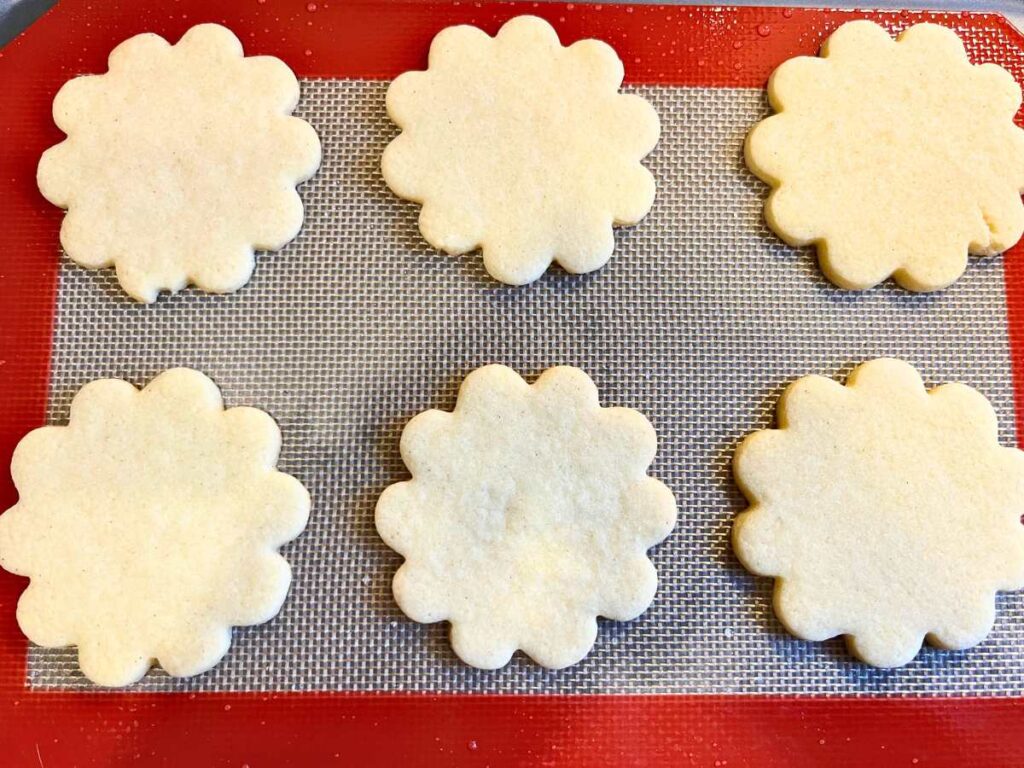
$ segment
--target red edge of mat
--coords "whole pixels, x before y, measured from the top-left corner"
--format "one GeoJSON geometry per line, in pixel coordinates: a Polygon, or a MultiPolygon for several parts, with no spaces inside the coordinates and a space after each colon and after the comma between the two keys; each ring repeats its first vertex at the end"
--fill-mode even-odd
{"type": "MultiPolygon", "coordinates": [[[[15,603],[26,581],[0,572],[0,763],[6,766],[117,765],[123,764],[268,766],[361,765],[673,765],[743,766],[846,765],[1024,765],[1024,699],[940,698],[901,699],[720,696],[562,696],[315,693],[301,694],[150,694],[115,692],[43,692],[25,688],[26,644],[15,623],[15,603]]],[[[422,68],[432,34],[453,23],[473,23],[493,33],[505,19],[525,12],[544,16],[556,26],[564,43],[592,35],[610,41],[624,61],[627,82],[760,88],[776,65],[796,54],[814,54],[826,34],[844,21],[867,15],[895,29],[924,20],[998,28],[1019,51],[1013,75],[1024,80],[1024,39],[999,16],[909,12],[854,12],[769,8],[712,8],[518,3],[228,0],[214,8],[205,0],[188,0],[151,7],[94,0],[65,0],[0,53],[0,255],[0,464],[7,466],[17,440],[44,421],[59,251],[57,235],[62,214],[42,200],[33,181],[40,152],[63,137],[49,118],[53,95],[65,80],[77,73],[104,71],[106,54],[122,39],[149,30],[175,41],[192,24],[213,20],[232,27],[250,54],[273,54],[285,60],[300,76],[390,78],[407,69],[422,68]]],[[[1018,246],[1005,260],[1009,333],[1018,405],[1024,401],[1024,249],[1018,246]]],[[[0,485],[0,510],[16,501],[16,493],[5,470],[0,485]]],[[[1024,408],[1017,406],[1018,435],[1024,436],[1024,408]]]]}

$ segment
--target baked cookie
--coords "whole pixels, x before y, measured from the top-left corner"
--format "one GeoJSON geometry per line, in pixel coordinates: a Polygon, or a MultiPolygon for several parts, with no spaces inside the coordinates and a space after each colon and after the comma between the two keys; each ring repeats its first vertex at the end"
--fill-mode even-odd
{"type": "Polygon", "coordinates": [[[494,38],[471,26],[448,27],[431,42],[428,70],[404,73],[391,84],[387,94],[387,112],[403,131],[387,148],[381,161],[384,180],[398,196],[421,203],[420,230],[431,246],[455,255],[481,247],[486,270],[501,282],[518,285],[535,281],[554,260],[573,273],[591,272],[606,264],[614,248],[613,225],[633,225],[647,214],[655,197],[655,180],[640,162],[656,145],[661,127],[655,110],[640,96],[619,93],[624,68],[612,48],[598,40],[583,40],[564,48],[550,24],[530,15],[509,20],[494,38]]]}
{"type": "Polygon", "coordinates": [[[852,653],[872,665],[892,668],[912,661],[925,638],[940,648],[961,649],[980,643],[993,625],[995,592],[1024,588],[1024,451],[999,446],[995,413],[985,397],[963,384],[947,384],[927,391],[918,373],[906,362],[880,358],[855,368],[845,386],[819,376],[803,377],[787,388],[778,405],[778,428],[756,432],[743,440],[734,458],[735,479],[752,506],[735,520],[732,545],[741,561],[753,573],[775,577],[775,611],[786,628],[800,638],[818,641],[844,633],[852,653]]]}
{"type": "Polygon", "coordinates": [[[299,96],[299,85],[288,67],[275,57],[243,57],[242,45],[230,31],[212,23],[192,27],[175,46],[150,33],[125,40],[110,55],[108,73],[74,78],[58,91],[53,108],[55,122],[69,137],[43,154],[36,174],[40,190],[49,201],[67,210],[61,230],[61,243],[72,261],[91,269],[114,266],[120,284],[136,301],[153,302],[161,290],[176,292],[191,283],[206,291],[222,293],[237,290],[249,280],[254,267],[254,250],[279,250],[300,231],[304,210],[294,185],[311,177],[320,164],[320,143],[312,127],[291,115],[299,96]]]}
{"type": "Polygon", "coordinates": [[[17,605],[18,624],[32,642],[45,647],[77,646],[82,673],[101,686],[124,686],[141,678],[155,661],[173,676],[192,676],[213,667],[229,649],[232,626],[259,624],[277,615],[286,595],[292,573],[277,549],[304,530],[311,499],[297,479],[275,470],[281,435],[275,422],[264,412],[243,406],[224,410],[218,386],[199,372],[182,368],[163,372],[141,391],[121,380],[101,380],[85,385],[74,398],[68,426],[46,426],[29,433],[16,448],[10,468],[20,501],[0,516],[0,567],[32,579],[17,605]]]}
{"type": "Polygon", "coordinates": [[[1010,74],[995,64],[971,65],[955,32],[930,23],[908,28],[894,41],[883,28],[867,20],[842,25],[823,45],[820,58],[800,57],[785,62],[772,74],[767,91],[776,114],[755,125],[746,142],[746,160],[751,170],[774,188],[764,207],[768,225],[792,246],[817,245],[820,264],[827,278],[842,288],[866,289],[890,277],[912,291],[932,291],[951,285],[966,269],[968,254],[995,254],[1014,246],[1024,231],[1024,132],[1012,122],[1021,104],[1021,89],[1010,74]]]}
{"type": "Polygon", "coordinates": [[[454,412],[432,410],[419,414],[406,426],[401,439],[402,456],[413,478],[388,487],[377,502],[376,526],[384,541],[407,559],[394,578],[393,591],[401,610],[417,622],[451,621],[451,641],[456,654],[471,666],[501,668],[519,648],[544,667],[559,668],[574,664],[587,655],[597,636],[596,615],[622,621],[634,619],[648,607],[657,587],[657,574],[645,552],[668,535],[677,517],[674,497],[666,486],[645,474],[657,450],[654,429],[640,413],[626,408],[600,408],[596,386],[580,369],[552,367],[531,386],[508,367],[493,365],[476,370],[463,381],[454,412]]]}

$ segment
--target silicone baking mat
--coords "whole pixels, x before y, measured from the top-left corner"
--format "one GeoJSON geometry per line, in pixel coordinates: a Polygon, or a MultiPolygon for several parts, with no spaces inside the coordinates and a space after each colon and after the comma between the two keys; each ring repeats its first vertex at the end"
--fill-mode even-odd
{"type": "MultiPolygon", "coordinates": [[[[743,434],[770,424],[783,385],[808,372],[842,377],[857,362],[884,355],[906,358],[931,382],[964,381],[986,393],[998,412],[1004,443],[1017,441],[1016,377],[1024,363],[1015,329],[1021,279],[1012,257],[975,260],[953,289],[915,296],[889,284],[858,294],[836,290],[820,275],[810,251],[788,248],[765,228],[760,211],[767,190],[742,165],[742,139],[767,110],[763,85],[771,69],[793,54],[814,53],[827,32],[853,15],[822,11],[512,4],[226,4],[223,17],[188,2],[143,18],[66,0],[0,57],[0,78],[16,87],[7,128],[13,193],[0,202],[9,219],[0,241],[10,261],[0,288],[10,347],[0,373],[8,410],[0,424],[6,454],[28,427],[66,421],[70,398],[86,381],[111,375],[142,384],[166,368],[184,364],[205,371],[222,387],[228,405],[255,405],[275,415],[285,435],[280,467],[301,479],[315,499],[309,527],[285,552],[295,571],[291,593],[280,616],[268,625],[236,631],[231,652],[211,673],[182,681],[156,671],[127,692],[101,693],[78,673],[74,651],[27,648],[12,619],[21,579],[0,581],[3,722],[26,727],[10,738],[40,762],[88,738],[74,759],[102,764],[113,755],[179,764],[184,755],[222,754],[238,763],[311,765],[336,753],[342,765],[399,759],[439,764],[556,761],[777,765],[882,758],[938,762],[992,747],[996,764],[1020,764],[1024,745],[991,723],[1016,720],[1024,684],[1024,594],[1001,595],[996,628],[981,646],[958,654],[927,649],[908,667],[884,672],[850,660],[840,640],[809,644],[786,635],[770,611],[770,581],[749,576],[727,546],[732,517],[745,506],[728,475],[732,451],[743,434]],[[375,536],[372,507],[384,486],[407,476],[398,455],[398,435],[408,418],[429,407],[451,408],[463,375],[493,361],[533,376],[553,364],[576,364],[595,378],[604,404],[636,407],[650,418],[660,438],[653,474],[670,486],[681,504],[678,526],[653,554],[660,590],[650,610],[634,623],[602,622],[595,650],[575,668],[549,672],[518,656],[502,671],[479,671],[461,664],[448,648],[445,625],[416,625],[397,611],[389,583],[400,560],[375,536]],[[59,256],[59,215],[33,189],[38,151],[61,138],[47,115],[52,94],[69,75],[104,69],[104,56],[117,41],[142,30],[175,39],[193,22],[222,21],[238,33],[249,52],[280,55],[303,79],[298,113],[316,127],[325,149],[322,168],[300,191],[307,209],[303,232],[284,252],[260,255],[252,283],[235,295],[219,297],[190,291],[141,307],[125,298],[110,272],[85,272],[59,256]],[[533,285],[512,289],[489,279],[476,254],[454,259],[426,247],[416,228],[417,207],[393,197],[379,176],[379,154],[396,132],[382,105],[389,77],[422,65],[431,36],[449,23],[469,21],[494,32],[502,20],[523,11],[545,15],[567,42],[592,35],[612,42],[627,66],[627,88],[648,97],[662,117],[662,140],[646,162],[658,180],[658,200],[644,223],[620,233],[609,266],[581,278],[554,269],[533,285]],[[171,742],[176,727],[196,735],[189,747],[171,742]]],[[[1024,41],[997,16],[872,14],[892,29],[934,19],[959,31],[973,57],[1024,74],[1024,41]]]]}

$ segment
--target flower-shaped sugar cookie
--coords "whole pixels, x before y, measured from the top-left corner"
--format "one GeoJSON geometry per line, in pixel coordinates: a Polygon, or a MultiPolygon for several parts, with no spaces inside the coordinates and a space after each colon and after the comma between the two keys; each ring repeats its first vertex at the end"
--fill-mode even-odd
{"type": "Polygon", "coordinates": [[[153,302],[160,290],[177,291],[190,283],[210,292],[231,292],[246,284],[254,268],[254,249],[279,250],[299,232],[304,210],[294,185],[311,177],[320,164],[320,143],[309,124],[290,115],[299,98],[299,85],[289,68],[275,57],[243,57],[242,45],[230,31],[213,23],[193,27],[173,46],[152,33],[127,39],[110,54],[108,73],[72,79],[58,92],[53,108],[55,122],[69,137],[43,153],[37,175],[40,190],[50,202],[67,209],[60,238],[68,257],[88,269],[114,266],[121,285],[136,301],[153,302]]]}
{"type": "Polygon", "coordinates": [[[225,410],[217,386],[205,376],[190,369],[173,369],[162,374],[140,391],[122,380],[96,380],[75,395],[68,426],[47,426],[29,433],[16,448],[10,469],[21,499],[0,517],[0,567],[32,579],[18,604],[17,619],[29,640],[46,647],[78,646],[80,667],[86,676],[101,685],[122,686],[140,679],[155,661],[173,676],[194,675],[212,668],[229,649],[232,626],[258,624],[275,616],[285,599],[292,574],[277,549],[304,529],[311,500],[298,480],[274,469],[281,441],[277,424],[264,412],[244,406],[225,410]]]}
{"type": "Polygon", "coordinates": [[[563,48],[552,26],[537,17],[523,16],[508,21],[494,38],[471,26],[450,27],[437,35],[431,44],[428,70],[404,73],[391,84],[387,96],[387,112],[403,131],[385,150],[381,167],[387,184],[398,196],[422,203],[419,228],[430,245],[455,255],[481,247],[486,271],[502,282],[519,285],[538,279],[554,259],[574,274],[596,270],[607,262],[614,247],[613,226],[635,224],[648,213],[656,193],[653,177],[639,162],[654,148],[661,130],[656,112],[642,97],[617,92],[623,78],[623,65],[609,45],[588,39],[563,48]]]}
{"type": "Polygon", "coordinates": [[[854,21],[841,26],[824,44],[821,58],[799,57],[783,63],[771,76],[768,92],[775,114],[756,125],[747,138],[746,159],[751,170],[774,188],[765,206],[765,216],[772,229],[792,245],[817,244],[820,264],[827,277],[842,288],[867,289],[891,276],[901,285],[913,291],[932,291],[952,284],[966,269],[968,253],[983,255],[998,253],[1017,243],[1024,231],[1024,132],[1012,122],[1021,102],[1021,89],[1010,74],[995,64],[971,65],[954,31],[925,23],[906,30],[894,41],[885,30],[870,21],[854,21]]]}
{"type": "Polygon", "coordinates": [[[418,415],[405,427],[401,442],[402,456],[414,478],[388,487],[377,504],[376,526],[384,541],[407,559],[394,578],[393,589],[398,604],[411,619],[422,622],[450,621],[453,650],[466,662],[480,668],[500,668],[520,648],[544,667],[560,668],[575,663],[587,654],[596,639],[596,615],[624,621],[637,617],[651,603],[658,579],[645,551],[668,536],[676,517],[675,499],[666,486],[645,474],[657,448],[654,430],[640,413],[626,408],[600,408],[596,386],[581,370],[565,367],[548,369],[531,387],[510,368],[494,365],[475,370],[463,382],[454,412],[431,410],[418,415]]]}
{"type": "Polygon", "coordinates": [[[970,387],[952,383],[926,391],[918,372],[902,361],[881,358],[861,365],[851,373],[846,386],[816,375],[802,378],[786,389],[778,408],[779,428],[756,432],[745,439],[736,453],[733,472],[751,507],[737,518],[733,533],[734,550],[751,572],[776,578],[775,611],[790,632],[807,640],[822,640],[845,633],[851,652],[872,665],[890,668],[913,660],[925,638],[940,648],[963,649],[982,641],[993,625],[995,591],[1024,588],[1024,452],[998,445],[996,416],[986,398],[970,387]]]}

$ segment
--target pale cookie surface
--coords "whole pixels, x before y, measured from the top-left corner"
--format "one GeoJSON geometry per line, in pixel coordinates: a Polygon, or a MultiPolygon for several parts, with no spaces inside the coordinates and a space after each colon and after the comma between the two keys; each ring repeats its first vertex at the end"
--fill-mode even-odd
{"type": "Polygon", "coordinates": [[[467,663],[480,668],[500,668],[520,648],[542,666],[558,668],[574,664],[588,653],[596,638],[596,615],[622,621],[634,619],[649,606],[657,586],[657,574],[645,551],[668,536],[677,516],[674,497],[666,486],[645,474],[657,450],[654,429],[640,413],[626,408],[600,408],[595,384],[580,369],[552,367],[531,386],[508,367],[493,365],[476,370],[463,381],[454,412],[431,410],[418,415],[404,428],[401,454],[413,478],[388,487],[377,504],[376,526],[384,541],[407,559],[394,578],[393,591],[400,608],[415,622],[450,621],[452,649],[467,663]]]}
{"type": "Polygon", "coordinates": [[[893,40],[885,30],[870,21],[854,21],[841,26],[823,45],[821,58],[799,57],[785,62],[772,75],[768,88],[771,105],[778,113],[757,124],[747,138],[746,161],[753,172],[775,188],[764,207],[769,226],[791,245],[817,244],[820,266],[831,281],[843,288],[866,289],[892,276],[900,285],[915,291],[932,291],[952,284],[966,269],[968,253],[988,256],[1014,246],[1024,231],[1024,132],[1012,122],[1021,102],[1021,89],[1010,74],[995,64],[971,65],[959,38],[950,29],[930,24],[915,25],[893,40]]]}
{"type": "Polygon", "coordinates": [[[122,380],[97,380],[83,387],[74,398],[68,426],[45,426],[26,435],[13,454],[11,472],[20,497],[16,505],[0,515],[0,567],[32,579],[17,605],[19,626],[34,643],[47,647],[77,646],[82,673],[98,684],[117,687],[137,681],[156,661],[172,676],[194,675],[212,668],[229,649],[232,626],[258,624],[276,616],[285,598],[292,573],[277,549],[304,529],[311,500],[298,480],[275,470],[281,435],[271,416],[248,406],[224,409],[218,387],[204,375],[190,369],[173,369],[158,376],[141,391],[122,380]]]}
{"type": "Polygon", "coordinates": [[[43,154],[37,172],[38,187],[49,201],[68,210],[61,229],[61,242],[69,257],[87,269],[114,266],[123,289],[137,301],[152,302],[161,290],[175,292],[190,284],[211,292],[233,292],[248,282],[254,267],[254,250],[279,250],[300,231],[304,211],[294,185],[312,176],[320,164],[320,142],[309,124],[290,115],[299,98],[298,82],[283,61],[265,56],[244,58],[240,42],[228,29],[210,23],[193,27],[173,46],[157,35],[145,34],[130,38],[110,53],[108,73],[71,79],[57,94],[53,107],[54,121],[69,137],[43,154]]]}
{"type": "Polygon", "coordinates": [[[594,271],[606,263],[614,249],[613,225],[633,225],[648,213],[655,195],[654,179],[639,161],[654,148],[661,130],[656,112],[642,97],[617,92],[623,78],[623,65],[608,44],[588,39],[563,48],[552,26],[537,17],[523,16],[508,21],[493,39],[473,26],[445,28],[431,43],[428,70],[404,73],[391,84],[387,96],[388,114],[403,131],[386,149],[382,162],[383,177],[397,195],[423,204],[419,228],[430,245],[455,255],[481,247],[486,270],[502,283],[523,284],[538,279],[553,260],[574,274],[594,271]]]}
{"type": "Polygon", "coordinates": [[[754,573],[775,577],[775,611],[790,632],[807,640],[822,640],[845,633],[852,653],[874,666],[900,666],[914,659],[924,639],[944,649],[963,649],[981,642],[993,625],[995,592],[1024,587],[1024,452],[998,445],[996,415],[985,397],[967,385],[947,384],[927,391],[914,367],[896,359],[877,359],[855,368],[845,386],[817,375],[799,379],[786,390],[778,406],[779,428],[757,432],[742,441],[734,460],[735,479],[752,505],[736,519],[733,546],[742,563],[754,573]]]}

